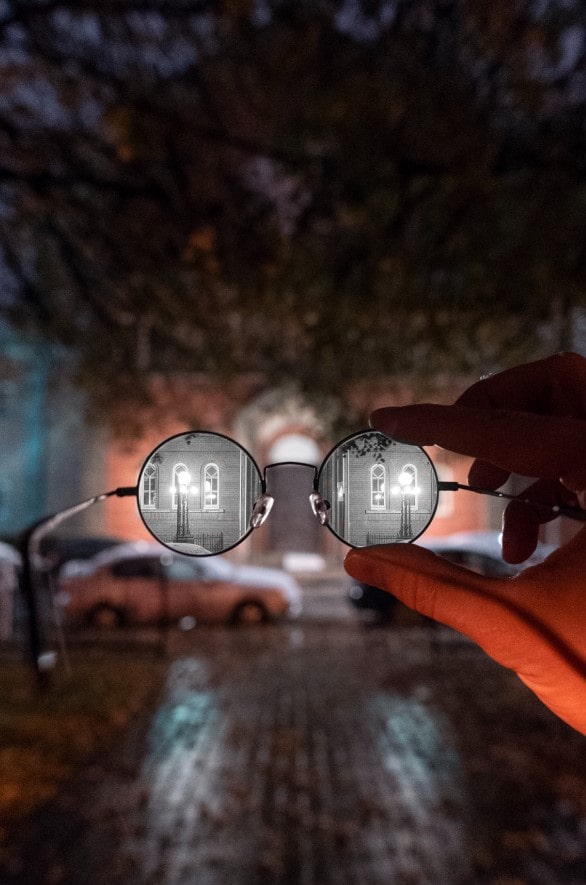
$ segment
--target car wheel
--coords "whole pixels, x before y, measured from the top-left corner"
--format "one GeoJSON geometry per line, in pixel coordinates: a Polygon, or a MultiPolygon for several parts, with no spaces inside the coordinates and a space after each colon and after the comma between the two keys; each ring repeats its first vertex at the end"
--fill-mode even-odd
{"type": "Polygon", "coordinates": [[[88,624],[93,627],[105,630],[110,630],[119,628],[123,626],[125,622],[124,613],[113,606],[104,603],[97,606],[90,612],[88,619],[88,624]]]}
{"type": "Polygon", "coordinates": [[[259,602],[252,600],[240,602],[234,610],[232,617],[232,623],[236,625],[251,625],[268,622],[269,615],[265,607],[259,602]]]}

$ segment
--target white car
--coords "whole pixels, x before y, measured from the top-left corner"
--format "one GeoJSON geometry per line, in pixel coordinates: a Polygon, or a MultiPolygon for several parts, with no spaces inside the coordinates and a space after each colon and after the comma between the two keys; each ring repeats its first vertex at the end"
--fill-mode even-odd
{"type": "Polygon", "coordinates": [[[106,627],[167,623],[226,623],[263,622],[278,618],[298,616],[301,610],[301,589],[293,577],[277,569],[237,565],[218,557],[195,558],[176,553],[158,544],[144,541],[121,544],[103,551],[88,560],[68,562],[60,572],[58,601],[67,622],[106,627]]]}

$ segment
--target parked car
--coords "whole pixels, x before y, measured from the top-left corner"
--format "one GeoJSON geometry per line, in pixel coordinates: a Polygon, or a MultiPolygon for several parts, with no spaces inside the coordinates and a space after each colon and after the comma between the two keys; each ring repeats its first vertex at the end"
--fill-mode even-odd
{"type": "Polygon", "coordinates": [[[173,552],[157,544],[145,541],[126,543],[104,550],[88,560],[67,562],[60,572],[58,601],[66,622],[104,627],[182,622],[187,623],[232,623],[263,622],[287,616],[296,617],[301,611],[301,589],[293,577],[277,569],[236,565],[221,557],[197,559],[173,552]]]}
{"type": "Polygon", "coordinates": [[[0,640],[10,639],[13,634],[15,615],[15,610],[17,602],[17,591],[21,566],[21,555],[12,545],[0,541],[0,640]]]}
{"type": "MultiPolygon", "coordinates": [[[[484,532],[463,532],[441,538],[419,539],[416,543],[451,561],[482,575],[493,577],[509,577],[515,575],[522,569],[540,562],[555,549],[553,545],[540,544],[534,554],[525,562],[520,565],[512,565],[502,560],[500,537],[500,532],[494,531],[484,532]]],[[[384,623],[392,623],[400,619],[405,607],[393,594],[372,585],[352,580],[348,589],[348,597],[351,604],[358,609],[373,612],[378,621],[384,623]]]]}
{"type": "Polygon", "coordinates": [[[57,572],[69,561],[73,560],[88,559],[103,551],[122,543],[120,538],[105,536],[65,536],[49,535],[42,538],[40,544],[40,551],[45,560],[45,567],[57,572]]]}

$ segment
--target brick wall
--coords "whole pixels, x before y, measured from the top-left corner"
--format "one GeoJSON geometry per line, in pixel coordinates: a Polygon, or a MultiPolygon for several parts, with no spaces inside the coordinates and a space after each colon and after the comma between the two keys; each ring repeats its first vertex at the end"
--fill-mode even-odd
{"type": "MultiPolygon", "coordinates": [[[[253,401],[256,388],[251,384],[228,390],[223,387],[214,388],[207,380],[180,378],[175,389],[168,381],[158,387],[156,408],[143,424],[143,435],[131,441],[112,439],[105,449],[106,488],[136,484],[144,461],[162,441],[175,434],[195,429],[210,429],[233,436],[241,410],[253,401]]],[[[499,526],[499,517],[495,515],[499,505],[491,499],[463,491],[440,493],[438,510],[425,535],[439,536],[465,530],[480,530],[499,526]]],[[[105,504],[103,520],[104,533],[130,539],[151,538],[143,523],[134,499],[114,499],[105,504]]],[[[432,447],[428,451],[441,478],[466,483],[470,460],[432,447]]],[[[249,550],[264,551],[268,534],[263,527],[238,553],[247,556],[249,550]]],[[[345,552],[325,529],[320,533],[322,550],[328,554],[345,552]]],[[[245,443],[262,469],[264,465],[261,443],[255,449],[255,439],[238,440],[245,443]]],[[[373,389],[368,407],[394,402],[390,394],[384,399],[380,389],[373,389]]],[[[281,432],[296,432],[300,429],[293,421],[289,427],[283,427],[281,432]]],[[[449,402],[454,396],[444,393],[433,398],[449,402]]],[[[176,511],[166,517],[171,532],[171,523],[177,518],[176,511]]],[[[335,441],[321,441],[320,448],[327,450],[335,441]]],[[[423,504],[420,498],[420,516],[415,517],[416,511],[412,511],[412,519],[423,517],[423,504]]],[[[399,401],[410,401],[403,390],[399,401]]],[[[366,400],[366,387],[361,395],[366,400]]]]}

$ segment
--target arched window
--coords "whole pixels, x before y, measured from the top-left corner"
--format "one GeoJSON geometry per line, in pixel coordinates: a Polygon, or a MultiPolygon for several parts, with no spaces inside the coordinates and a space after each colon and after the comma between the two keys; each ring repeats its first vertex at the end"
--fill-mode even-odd
{"type": "Polygon", "coordinates": [[[219,467],[213,463],[208,463],[204,469],[203,496],[203,510],[212,510],[219,509],[219,467]]]}
{"type": "Polygon", "coordinates": [[[179,481],[178,476],[183,472],[188,472],[186,465],[182,463],[178,463],[173,467],[172,483],[170,491],[171,491],[171,509],[176,509],[179,489],[179,481]]]}
{"type": "Polygon", "coordinates": [[[142,476],[142,482],[140,494],[141,505],[142,509],[155,509],[157,506],[158,480],[158,467],[151,463],[146,466],[142,476]]]}
{"type": "Polygon", "coordinates": [[[371,505],[371,509],[376,510],[382,510],[386,509],[386,469],[382,464],[378,464],[371,467],[370,472],[371,505]]]}
{"type": "Polygon", "coordinates": [[[401,476],[404,481],[399,480],[405,494],[409,498],[412,509],[417,509],[418,505],[418,500],[419,490],[417,480],[417,469],[415,465],[411,464],[405,464],[401,470],[401,476]]]}

